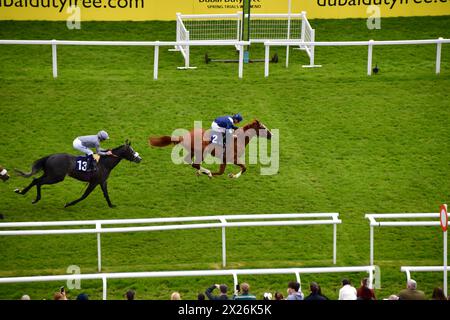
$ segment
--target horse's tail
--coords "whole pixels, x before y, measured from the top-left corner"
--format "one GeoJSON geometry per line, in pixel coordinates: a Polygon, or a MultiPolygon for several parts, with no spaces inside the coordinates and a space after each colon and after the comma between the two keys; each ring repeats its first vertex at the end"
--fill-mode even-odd
{"type": "Polygon", "coordinates": [[[20,170],[16,169],[15,170],[20,176],[28,178],[34,175],[40,171],[41,170],[42,170],[49,156],[47,156],[37,160],[33,163],[31,172],[27,173],[24,172],[20,170]]]}
{"type": "Polygon", "coordinates": [[[160,136],[162,137],[150,137],[149,140],[149,144],[152,146],[159,147],[163,147],[173,144],[175,145],[179,143],[183,140],[182,137],[160,136]]]}

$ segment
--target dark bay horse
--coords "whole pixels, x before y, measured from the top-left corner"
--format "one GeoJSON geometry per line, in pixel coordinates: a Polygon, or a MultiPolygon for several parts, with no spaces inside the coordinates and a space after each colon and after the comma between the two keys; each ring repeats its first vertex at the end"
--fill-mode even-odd
{"type": "Polygon", "coordinates": [[[246,147],[253,137],[262,136],[271,139],[272,135],[271,131],[261,122],[255,119],[251,122],[236,130],[234,135],[234,139],[231,150],[227,149],[226,153],[213,146],[210,142],[210,130],[198,129],[194,129],[182,136],[172,136],[150,137],[149,142],[151,146],[162,147],[172,144],[176,145],[180,144],[187,152],[185,159],[186,162],[191,164],[197,171],[198,175],[202,173],[208,175],[210,178],[214,176],[223,174],[228,163],[232,163],[242,168],[237,174],[229,174],[229,178],[239,178],[241,174],[246,171],[245,163],[239,160],[245,153],[246,147]],[[220,167],[218,172],[212,172],[200,165],[208,154],[220,159],[220,167]],[[195,155],[195,163],[193,160],[195,155]]]}
{"type": "Polygon", "coordinates": [[[0,165],[0,179],[5,182],[6,181],[10,178],[7,171],[4,167],[0,165]]]}
{"type": "Polygon", "coordinates": [[[89,183],[84,193],[80,198],[65,205],[65,207],[71,206],[83,200],[95,189],[97,185],[100,185],[109,207],[114,207],[109,198],[107,187],[107,180],[111,172],[119,163],[123,159],[133,162],[139,163],[142,159],[137,152],[135,152],[128,141],[123,145],[111,150],[113,155],[100,156],[96,171],[87,173],[76,170],[76,162],[77,156],[67,154],[63,153],[50,155],[34,162],[31,173],[25,173],[16,169],[19,174],[24,177],[31,177],[43,169],[44,173],[40,178],[33,178],[33,181],[27,187],[22,190],[16,189],[16,193],[24,195],[34,186],[36,186],[37,192],[37,198],[31,203],[36,204],[41,198],[41,186],[43,185],[59,183],[64,180],[67,175],[78,180],[87,182],[89,183]]]}

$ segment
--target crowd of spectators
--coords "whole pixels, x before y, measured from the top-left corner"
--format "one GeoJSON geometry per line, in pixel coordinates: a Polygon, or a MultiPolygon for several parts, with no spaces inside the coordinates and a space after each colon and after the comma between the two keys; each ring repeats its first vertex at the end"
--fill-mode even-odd
{"type": "MultiPolygon", "coordinates": [[[[227,284],[215,284],[209,287],[203,292],[198,293],[197,300],[201,301],[207,298],[210,300],[258,300],[257,296],[251,292],[249,284],[245,282],[237,285],[230,294],[227,284]]],[[[309,291],[306,297],[301,290],[300,282],[292,281],[287,283],[286,298],[282,293],[277,291],[273,294],[269,292],[265,292],[260,299],[265,300],[303,300],[307,301],[318,300],[329,300],[329,298],[323,294],[320,285],[314,281],[309,284],[309,291]]],[[[377,300],[374,289],[370,287],[368,278],[363,278],[358,289],[354,287],[349,279],[343,279],[341,283],[342,285],[339,291],[338,300],[377,300]]],[[[397,294],[392,294],[388,297],[382,300],[427,300],[425,293],[417,288],[417,283],[414,279],[407,280],[407,286],[397,294]]],[[[443,288],[435,287],[430,300],[450,300],[445,294],[443,288]]],[[[53,300],[69,300],[63,286],[61,289],[53,294],[53,300]]],[[[124,300],[135,300],[136,292],[130,288],[124,295],[124,300]]],[[[170,296],[170,300],[182,300],[180,292],[173,292],[170,296]]],[[[89,300],[89,296],[85,293],[81,293],[76,296],[75,300],[89,300]]],[[[19,300],[31,300],[30,296],[25,294],[19,300]]]]}

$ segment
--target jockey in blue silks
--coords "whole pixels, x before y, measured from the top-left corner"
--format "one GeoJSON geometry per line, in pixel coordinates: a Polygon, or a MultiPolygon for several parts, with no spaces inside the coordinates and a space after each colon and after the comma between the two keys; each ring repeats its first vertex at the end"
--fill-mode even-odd
{"type": "Polygon", "coordinates": [[[223,144],[225,147],[227,137],[232,135],[234,131],[239,128],[234,124],[240,123],[244,118],[238,113],[231,116],[225,116],[219,117],[214,120],[211,125],[212,133],[211,139],[212,137],[212,143],[219,143],[217,135],[214,135],[214,132],[221,133],[222,137],[223,144]]]}

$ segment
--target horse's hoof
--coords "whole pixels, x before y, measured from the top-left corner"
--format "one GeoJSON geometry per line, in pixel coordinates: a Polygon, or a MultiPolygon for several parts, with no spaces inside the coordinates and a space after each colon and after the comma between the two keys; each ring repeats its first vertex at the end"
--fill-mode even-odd
{"type": "Polygon", "coordinates": [[[15,193],[20,194],[20,189],[18,188],[17,187],[14,191],[15,193]]]}
{"type": "Polygon", "coordinates": [[[64,208],[66,208],[70,206],[70,204],[68,203],[64,205],[64,208]]]}
{"type": "Polygon", "coordinates": [[[209,173],[208,175],[209,179],[212,179],[213,177],[212,173],[209,173]]]}
{"type": "Polygon", "coordinates": [[[229,174],[228,175],[229,178],[234,178],[235,176],[235,175],[231,173],[229,174]]]}
{"type": "Polygon", "coordinates": [[[196,175],[198,178],[201,174],[201,173],[198,169],[198,171],[196,171],[196,175]]]}
{"type": "Polygon", "coordinates": [[[116,208],[117,206],[113,204],[109,205],[109,208],[116,208]]]}

